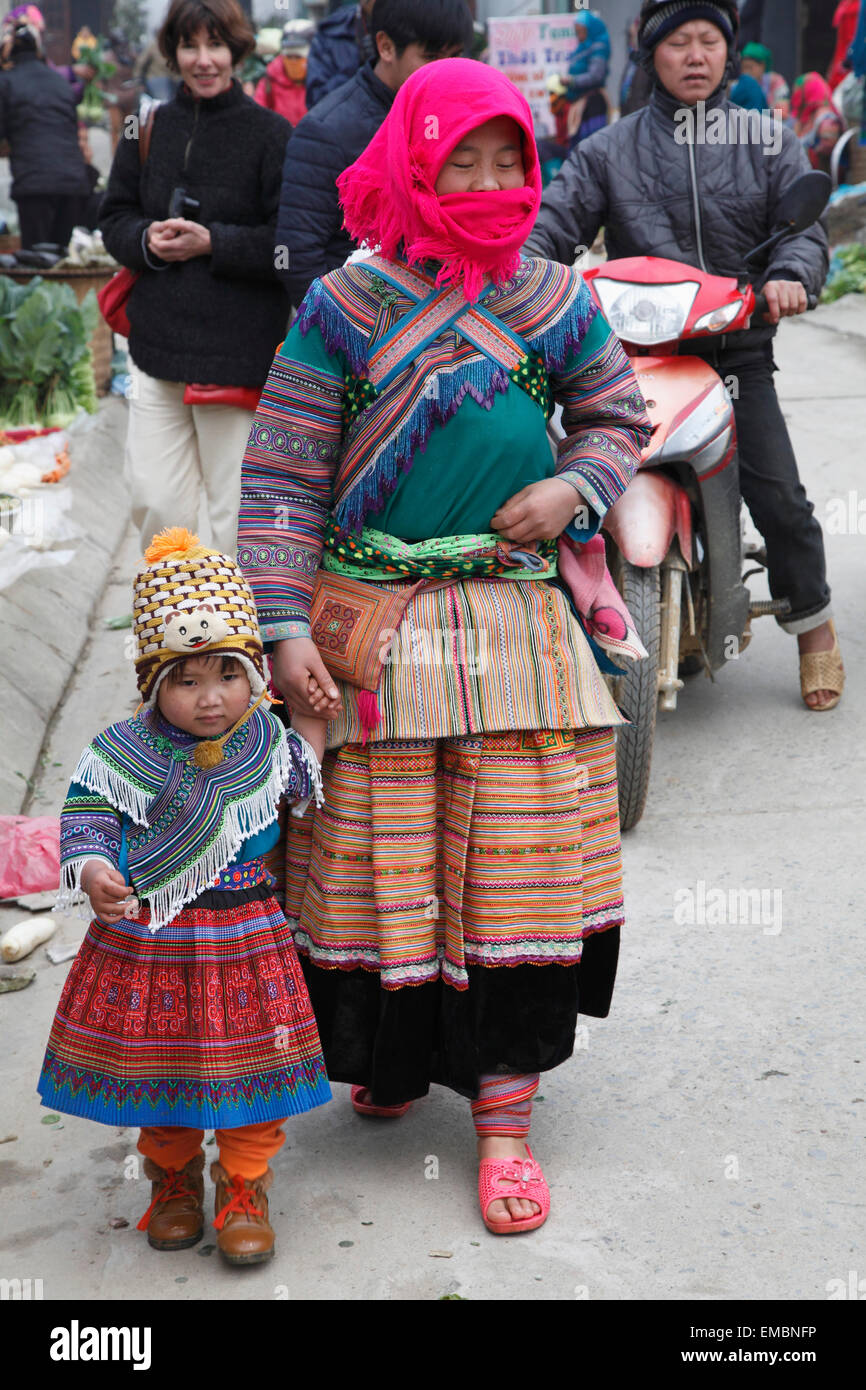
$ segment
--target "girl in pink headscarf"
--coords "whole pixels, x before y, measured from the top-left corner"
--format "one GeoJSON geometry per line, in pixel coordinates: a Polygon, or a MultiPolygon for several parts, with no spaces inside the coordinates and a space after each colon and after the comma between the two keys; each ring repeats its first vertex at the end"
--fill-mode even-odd
{"type": "Polygon", "coordinates": [[[845,125],[833,102],[829,84],[815,71],[800,76],[794,84],[791,99],[791,112],[795,131],[803,144],[813,167],[828,172],[833,148],[844,131],[845,125]]]}
{"type": "Polygon", "coordinates": [[[480,1211],[489,1229],[506,1235],[540,1226],[550,1206],[546,1182],[526,1142],[538,1076],[571,1056],[577,1012],[606,1016],[615,975],[622,907],[613,727],[622,721],[598,671],[608,652],[627,654],[630,632],[599,589],[581,621],[559,576],[559,540],[579,548],[592,540],[608,507],[623,492],[648,436],[648,420],[627,359],[574,269],[520,255],[539,206],[540,181],[531,116],[525,100],[500,73],[468,59],[433,61],[409,77],[373,142],[338,183],[350,235],[376,253],[315,281],[271,369],[245,454],[238,558],[255,591],[263,634],[274,646],[274,679],[292,709],[321,717],[325,803],[290,826],[285,857],[287,915],[294,924],[332,1079],[350,1083],[359,1114],[396,1117],[438,1082],[468,1099],[478,1135],[480,1211]],[[396,629],[373,625],[380,651],[375,679],[334,680],[326,663],[349,663],[370,595],[406,593],[406,581],[421,582],[396,629]],[[566,436],[554,460],[546,434],[548,415],[561,402],[566,436]],[[328,584],[360,579],[356,597],[330,602],[328,584]]]}

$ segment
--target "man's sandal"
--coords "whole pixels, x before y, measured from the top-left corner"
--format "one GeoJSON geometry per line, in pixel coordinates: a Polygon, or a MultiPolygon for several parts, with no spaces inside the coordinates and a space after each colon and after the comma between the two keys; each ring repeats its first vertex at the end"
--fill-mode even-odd
{"type": "Polygon", "coordinates": [[[507,1235],[530,1231],[539,1227],[545,1222],[550,1210],[550,1194],[540,1166],[535,1161],[528,1143],[526,1149],[528,1157],[522,1160],[518,1157],[503,1159],[481,1159],[479,1165],[479,1199],[483,1220],[489,1230],[498,1235],[507,1235]],[[541,1209],[531,1216],[519,1219],[491,1220],[487,1214],[492,1203],[497,1200],[506,1200],[510,1198],[521,1198],[537,1203],[541,1209]]]}
{"type": "Polygon", "coordinates": [[[372,1104],[369,1099],[363,1101],[362,1097],[370,1097],[369,1088],[354,1084],[351,1089],[351,1099],[353,1107],[358,1114],[370,1117],[385,1118],[399,1118],[405,1115],[411,1107],[411,1101],[393,1106],[384,1106],[372,1104]]]}
{"type": "Polygon", "coordinates": [[[835,644],[831,650],[800,654],[799,661],[801,693],[807,708],[814,712],[823,712],[831,710],[839,703],[844,685],[845,675],[834,622],[829,620],[835,644]],[[835,698],[822,705],[812,706],[806,700],[806,696],[820,690],[827,690],[833,692],[835,698]]]}

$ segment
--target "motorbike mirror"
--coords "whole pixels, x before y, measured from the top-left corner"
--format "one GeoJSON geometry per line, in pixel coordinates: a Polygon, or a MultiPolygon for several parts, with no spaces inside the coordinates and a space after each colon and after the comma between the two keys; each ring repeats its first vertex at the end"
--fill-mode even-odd
{"type": "Polygon", "coordinates": [[[768,239],[747,253],[744,259],[747,267],[757,263],[763,255],[779,242],[808,228],[819,218],[827,203],[832,189],[832,182],[828,174],[816,170],[801,175],[788,189],[780,200],[776,216],[776,229],[768,239]]]}
{"type": "Polygon", "coordinates": [[[815,170],[804,174],[794,182],[781,198],[777,211],[776,225],[795,235],[811,226],[821,215],[829,199],[832,188],[832,182],[829,174],[815,170]]]}

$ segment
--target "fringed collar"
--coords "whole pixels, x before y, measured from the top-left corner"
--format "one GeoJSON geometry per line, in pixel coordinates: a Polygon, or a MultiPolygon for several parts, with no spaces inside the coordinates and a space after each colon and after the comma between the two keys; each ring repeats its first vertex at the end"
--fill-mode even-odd
{"type": "Polygon", "coordinates": [[[577,351],[597,310],[581,277],[574,269],[542,260],[524,259],[511,279],[486,295],[480,313],[491,320],[487,334],[478,329],[473,342],[460,334],[460,325],[435,293],[435,276],[402,263],[373,260],[353,262],[313,283],[296,321],[302,334],[317,326],[330,353],[342,353],[350,369],[349,392],[361,405],[348,424],[334,498],[334,515],[341,532],[360,532],[366,516],[379,511],[418,451],[423,451],[434,428],[450,420],[468,394],[486,410],[534,360],[548,373],[560,370],[577,351]],[[376,371],[384,359],[380,345],[397,340],[401,346],[400,370],[376,371]],[[430,325],[417,312],[422,286],[428,290],[430,325]],[[412,325],[404,334],[403,320],[412,325]]]}
{"type": "Polygon", "coordinates": [[[136,893],[150,902],[151,932],[173,919],[184,905],[196,898],[235,857],[243,842],[275,821],[278,803],[285,791],[298,798],[320,790],[318,766],[310,748],[293,733],[289,735],[272,713],[259,709],[225,742],[224,760],[213,768],[199,769],[190,759],[198,740],[156,716],[137,716],[114,724],[97,736],[83,753],[72,778],[100,795],[134,823],[127,837],[129,875],[136,893]]]}

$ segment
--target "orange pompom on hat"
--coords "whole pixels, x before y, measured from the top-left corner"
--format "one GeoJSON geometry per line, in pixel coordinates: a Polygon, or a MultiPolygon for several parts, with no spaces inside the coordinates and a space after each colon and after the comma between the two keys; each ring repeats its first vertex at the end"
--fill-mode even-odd
{"type": "Polygon", "coordinates": [[[265,691],[264,655],[254,599],[246,579],[234,559],[208,547],[185,528],[169,528],[154,537],[134,582],[133,624],[137,682],[145,708],[154,708],[158,688],[167,671],[181,660],[198,655],[226,654],[236,657],[246,669],[254,699],[265,691]]]}

